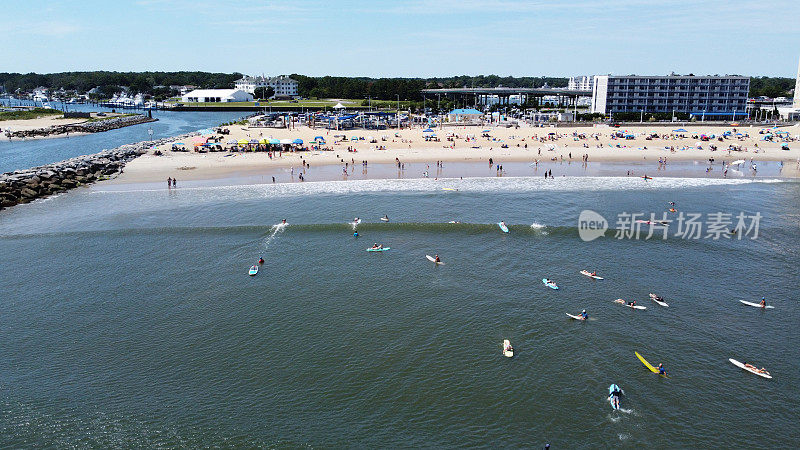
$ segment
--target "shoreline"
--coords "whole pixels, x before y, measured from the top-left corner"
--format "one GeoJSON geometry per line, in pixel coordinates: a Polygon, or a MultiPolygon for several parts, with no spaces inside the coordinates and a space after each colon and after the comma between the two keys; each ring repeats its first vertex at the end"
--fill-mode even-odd
{"type": "Polygon", "coordinates": [[[368,166],[406,164],[429,164],[432,168],[439,161],[450,165],[468,163],[488,166],[489,160],[496,165],[522,164],[555,165],[553,169],[561,164],[582,165],[585,154],[590,166],[594,163],[627,163],[633,165],[649,165],[648,171],[656,172],[660,161],[666,161],[665,168],[675,163],[702,164],[722,172],[721,164],[744,160],[738,169],[744,170],[764,162],[783,162],[786,167],[779,176],[798,177],[797,171],[789,168],[800,161],[800,125],[788,127],[788,143],[763,141],[763,129],[720,127],[705,128],[679,133],[657,131],[646,125],[635,128],[620,129],[605,127],[549,128],[533,127],[503,128],[446,127],[430,133],[420,128],[405,129],[333,131],[302,126],[294,129],[252,128],[237,125],[228,127],[230,134],[217,137],[219,149],[237,148],[232,143],[240,140],[257,141],[268,139],[301,139],[309,151],[287,151],[289,146],[248,145],[240,147],[249,150],[258,147],[263,151],[219,151],[198,153],[190,150],[193,144],[182,137],[168,140],[128,164],[124,173],[119,178],[119,183],[154,182],[176,177],[188,180],[214,180],[239,176],[270,175],[286,170],[297,172],[303,167],[335,167],[338,174],[344,174],[344,169],[360,171],[364,161],[368,166]],[[186,150],[174,152],[171,147],[181,141],[186,150]],[[318,146],[308,144],[321,137],[327,142],[318,146]],[[620,133],[635,136],[631,139],[619,138],[620,133]],[[782,145],[788,145],[791,150],[781,150],[782,145]],[[163,156],[154,156],[156,149],[163,156]],[[742,135],[734,137],[733,130],[742,135]]]}
{"type": "MultiPolygon", "coordinates": [[[[794,167],[787,173],[787,165],[776,162],[765,162],[756,174],[742,171],[730,171],[726,178],[718,166],[706,173],[706,166],[690,161],[672,163],[660,168],[636,162],[598,162],[585,164],[577,163],[540,163],[538,167],[525,162],[506,163],[502,174],[482,162],[465,162],[445,163],[439,169],[432,163],[408,163],[400,172],[393,164],[372,164],[364,168],[358,166],[346,176],[334,165],[312,167],[302,172],[296,167],[293,174],[286,166],[274,166],[265,171],[256,169],[233,171],[218,170],[213,172],[214,177],[208,177],[208,172],[193,174],[192,170],[179,171],[173,175],[178,182],[177,187],[169,189],[218,187],[305,184],[336,182],[381,181],[424,181],[448,183],[482,179],[544,179],[544,172],[552,171],[553,177],[549,181],[592,178],[623,179],[627,178],[641,183],[652,182],[640,178],[646,174],[654,179],[706,179],[744,181],[783,179],[787,181],[797,179],[800,168],[794,167]],[[421,175],[426,170],[430,171],[428,177],[421,175]],[[299,173],[304,173],[304,180],[299,179],[299,173]]],[[[166,178],[158,179],[129,176],[131,161],[123,172],[112,178],[95,184],[95,189],[113,191],[134,189],[151,190],[168,190],[164,185],[166,178]]]]}

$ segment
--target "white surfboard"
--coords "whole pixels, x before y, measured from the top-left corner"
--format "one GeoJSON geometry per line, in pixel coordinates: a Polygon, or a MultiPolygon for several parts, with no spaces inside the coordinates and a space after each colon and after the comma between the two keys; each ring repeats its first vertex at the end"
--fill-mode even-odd
{"type": "Polygon", "coordinates": [[[617,299],[613,301],[616,303],[622,304],[624,306],[629,307],[635,309],[644,310],[647,308],[644,306],[636,305],[630,306],[625,300],[621,299],[617,299]]]}
{"type": "Polygon", "coordinates": [[[504,356],[509,357],[509,358],[514,356],[513,347],[510,351],[505,349],[510,346],[510,342],[508,339],[504,340],[502,345],[503,351],[504,356]]]}
{"type": "Polygon", "coordinates": [[[745,365],[745,364],[738,361],[732,358],[729,358],[729,361],[733,364],[740,368],[749,372],[765,378],[770,379],[772,378],[772,376],[766,373],[761,373],[746,366],[745,365]]]}
{"type": "Polygon", "coordinates": [[[665,302],[657,299],[657,296],[654,294],[650,293],[649,295],[652,300],[661,306],[666,307],[670,306],[665,302]]]}
{"type": "Polygon", "coordinates": [[[430,261],[435,263],[439,265],[444,265],[444,263],[440,261],[441,262],[437,262],[435,258],[433,256],[427,255],[426,254],[426,258],[430,261]]]}
{"type": "Polygon", "coordinates": [[[506,225],[502,222],[501,222],[497,224],[504,233],[508,233],[509,231],[509,230],[506,225]]]}
{"type": "Polygon", "coordinates": [[[574,315],[567,313],[566,314],[566,315],[573,319],[578,320],[584,321],[582,320],[584,320],[582,316],[578,315],[574,315]]]}
{"type": "Polygon", "coordinates": [[[766,309],[772,309],[775,307],[771,305],[767,305],[763,307],[760,304],[746,301],[742,300],[740,300],[740,302],[746,305],[759,308],[766,309]]]}
{"type": "Polygon", "coordinates": [[[596,275],[592,275],[591,272],[589,272],[585,270],[581,270],[580,273],[588,277],[598,280],[602,280],[605,278],[596,275]]]}

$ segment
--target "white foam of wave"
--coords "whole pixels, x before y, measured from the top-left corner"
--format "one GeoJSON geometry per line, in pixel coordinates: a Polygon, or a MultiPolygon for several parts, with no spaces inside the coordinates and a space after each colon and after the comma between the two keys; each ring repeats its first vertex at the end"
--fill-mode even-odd
{"type": "MultiPolygon", "coordinates": [[[[764,183],[781,183],[790,181],[781,179],[735,179],[705,178],[679,178],[663,177],[644,183],[637,177],[567,177],[550,180],[544,180],[537,177],[484,177],[463,179],[386,179],[269,184],[184,187],[172,191],[173,194],[191,196],[194,200],[203,199],[212,201],[229,199],[246,200],[266,198],[320,195],[347,195],[365,193],[398,192],[417,192],[438,193],[444,195],[457,195],[465,193],[509,193],[551,191],[577,192],[594,191],[644,190],[658,191],[656,190],[740,185],[764,183]],[[458,193],[440,190],[444,185],[458,189],[458,193]]],[[[133,193],[164,193],[165,189],[136,189],[124,190],[95,187],[90,193],[107,195],[133,193]]]]}
{"type": "Polygon", "coordinates": [[[280,223],[272,226],[270,232],[270,233],[263,243],[263,249],[266,250],[268,249],[271,243],[275,238],[278,233],[284,231],[288,224],[286,223],[280,223]]]}
{"type": "Polygon", "coordinates": [[[545,231],[546,226],[542,224],[535,222],[531,224],[530,228],[542,234],[543,235],[548,235],[547,231],[545,231]]]}

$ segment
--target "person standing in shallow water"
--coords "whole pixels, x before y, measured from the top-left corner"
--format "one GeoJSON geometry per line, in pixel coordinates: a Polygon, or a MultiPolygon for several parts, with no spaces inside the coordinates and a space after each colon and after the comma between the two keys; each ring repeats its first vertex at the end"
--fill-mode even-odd
{"type": "Polygon", "coordinates": [[[172,185],[174,189],[177,185],[177,181],[174,177],[172,180],[172,185]]]}
{"type": "Polygon", "coordinates": [[[170,188],[172,183],[172,181],[171,177],[168,177],[167,182],[168,188],[170,188]]]}

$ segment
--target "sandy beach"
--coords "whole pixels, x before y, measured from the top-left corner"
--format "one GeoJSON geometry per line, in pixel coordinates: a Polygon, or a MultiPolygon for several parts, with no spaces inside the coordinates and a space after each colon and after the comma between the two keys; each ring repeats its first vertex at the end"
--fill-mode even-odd
{"type": "MultiPolygon", "coordinates": [[[[312,167],[333,165],[351,169],[365,161],[369,164],[426,163],[432,167],[438,161],[450,163],[475,163],[492,161],[496,164],[511,163],[558,163],[582,164],[585,156],[588,162],[626,162],[652,165],[654,172],[660,160],[668,163],[693,161],[708,165],[709,159],[713,157],[715,166],[743,159],[747,163],[740,166],[749,170],[751,161],[783,161],[787,167],[796,165],[800,157],[800,125],[779,129],[790,134],[789,150],[781,150],[783,142],[763,141],[765,127],[747,127],[682,125],[667,127],[642,125],[617,128],[602,126],[560,127],[507,127],[446,126],[431,133],[420,128],[336,131],[302,126],[294,129],[250,128],[240,125],[229,127],[230,135],[221,136],[220,146],[229,147],[226,143],[242,139],[302,139],[308,151],[276,152],[271,156],[266,152],[194,152],[191,140],[181,140],[190,152],[172,152],[171,147],[177,140],[154,148],[147,154],[129,163],[115,183],[159,182],[169,177],[177,177],[183,180],[203,180],[272,174],[279,169],[298,173],[304,163],[312,167]],[[319,147],[308,145],[321,135],[327,142],[319,147]],[[161,150],[162,156],[152,155],[155,150],[161,150]],[[704,141],[702,135],[715,136],[704,141]],[[677,128],[687,132],[674,132],[677,128]]],[[[783,176],[796,176],[797,170],[782,171],[783,176]]]]}

